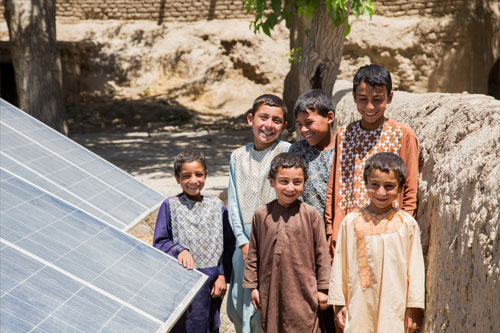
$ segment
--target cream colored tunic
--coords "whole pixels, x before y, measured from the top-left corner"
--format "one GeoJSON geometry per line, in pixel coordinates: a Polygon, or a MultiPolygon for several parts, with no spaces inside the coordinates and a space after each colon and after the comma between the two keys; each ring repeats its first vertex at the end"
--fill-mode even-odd
{"type": "Polygon", "coordinates": [[[405,308],[425,308],[425,272],[418,225],[414,218],[404,211],[395,209],[383,215],[376,215],[363,208],[346,215],[340,226],[332,269],[329,287],[328,303],[335,305],[347,305],[348,309],[347,323],[344,332],[404,332],[405,308]]]}
{"type": "Polygon", "coordinates": [[[398,154],[405,162],[407,170],[405,186],[394,203],[394,207],[399,208],[415,216],[417,204],[418,174],[418,141],[412,130],[408,125],[396,122],[390,119],[386,119],[384,124],[375,129],[369,130],[363,129],[359,120],[337,130],[335,157],[331,171],[326,195],[325,212],[326,235],[331,237],[330,247],[331,255],[333,255],[339,227],[341,222],[347,214],[360,208],[366,206],[370,203],[363,177],[363,172],[366,162],[370,157],[379,152],[392,152],[398,154]]]}

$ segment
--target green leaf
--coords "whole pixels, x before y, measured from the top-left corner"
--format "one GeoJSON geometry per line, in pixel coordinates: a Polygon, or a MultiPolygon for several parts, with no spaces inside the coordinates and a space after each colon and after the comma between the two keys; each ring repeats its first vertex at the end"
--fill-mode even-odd
{"type": "Polygon", "coordinates": [[[281,0],[272,0],[271,3],[272,10],[273,10],[276,15],[280,15],[281,13],[281,0]]]}
{"type": "Polygon", "coordinates": [[[251,12],[253,1],[251,0],[246,0],[245,3],[246,10],[249,14],[251,12]]]}
{"type": "Polygon", "coordinates": [[[266,35],[271,36],[270,31],[270,27],[265,23],[264,22],[261,26],[262,30],[266,35]]]}
{"type": "Polygon", "coordinates": [[[274,28],[278,21],[278,17],[273,13],[271,13],[267,18],[266,22],[265,23],[270,29],[274,28]]]}
{"type": "Polygon", "coordinates": [[[350,32],[351,30],[351,24],[350,24],[347,22],[345,26],[344,35],[345,38],[350,32]]]}
{"type": "MultiPolygon", "coordinates": [[[[327,13],[335,26],[346,24],[344,35],[349,34],[351,27],[348,21],[349,10],[347,10],[350,1],[350,10],[355,17],[369,13],[370,19],[375,12],[375,6],[371,0],[294,0],[296,14],[299,16],[305,15],[308,19],[312,19],[320,1],[325,1],[327,13]]],[[[289,8],[291,0],[245,0],[245,4],[247,12],[254,12],[255,16],[250,27],[254,29],[254,33],[261,31],[270,36],[272,30],[281,19],[285,20],[287,28],[290,28],[294,17],[289,8]]]]}
{"type": "Polygon", "coordinates": [[[312,19],[313,16],[318,4],[313,1],[312,1],[308,3],[305,8],[305,15],[308,19],[312,19]]]}
{"type": "Polygon", "coordinates": [[[300,48],[292,48],[287,54],[289,63],[300,63],[302,59],[302,49],[300,48]]]}

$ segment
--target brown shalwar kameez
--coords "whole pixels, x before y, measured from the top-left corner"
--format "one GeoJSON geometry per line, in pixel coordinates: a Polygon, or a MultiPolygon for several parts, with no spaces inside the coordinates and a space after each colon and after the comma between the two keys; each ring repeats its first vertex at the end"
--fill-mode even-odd
{"type": "Polygon", "coordinates": [[[258,208],[254,215],[248,253],[243,280],[243,288],[259,289],[262,311],[262,326],[266,332],[319,332],[319,326],[317,313],[318,309],[317,291],[328,289],[330,266],[328,247],[326,240],[324,222],[314,207],[297,200],[291,207],[283,207],[275,200],[258,208]]]}

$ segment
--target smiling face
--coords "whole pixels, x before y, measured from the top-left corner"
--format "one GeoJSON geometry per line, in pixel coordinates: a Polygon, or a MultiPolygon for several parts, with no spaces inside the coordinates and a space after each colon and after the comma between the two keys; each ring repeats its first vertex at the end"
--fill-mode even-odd
{"type": "Polygon", "coordinates": [[[384,114],[387,106],[392,100],[393,92],[387,94],[387,86],[372,86],[362,81],[356,88],[356,90],[353,94],[355,103],[356,103],[358,112],[362,115],[361,126],[365,129],[375,129],[384,123],[384,114]]]}
{"type": "Polygon", "coordinates": [[[202,164],[198,161],[191,162],[187,162],[183,163],[179,176],[175,176],[177,181],[180,185],[182,189],[184,194],[189,198],[196,201],[201,201],[201,191],[204,186],[205,181],[206,177],[206,173],[203,168],[202,164]]]}
{"type": "Polygon", "coordinates": [[[285,207],[289,207],[291,205],[299,198],[303,191],[305,182],[304,178],[303,169],[298,167],[284,168],[280,167],[276,175],[275,179],[270,178],[270,184],[275,190],[278,197],[278,202],[281,206],[285,207]]]}
{"type": "Polygon", "coordinates": [[[252,128],[254,139],[254,144],[255,150],[262,150],[271,146],[280,136],[286,126],[283,109],[279,107],[275,107],[266,105],[261,105],[254,115],[248,113],[247,119],[248,123],[252,128]]]}
{"type": "Polygon", "coordinates": [[[304,137],[310,146],[314,146],[320,150],[325,150],[333,147],[334,143],[332,129],[331,127],[334,120],[334,115],[332,111],[329,111],[326,117],[321,115],[316,112],[307,110],[307,113],[303,112],[298,112],[296,118],[297,128],[302,136],[304,137]]]}
{"type": "Polygon", "coordinates": [[[371,202],[368,209],[374,213],[378,214],[382,214],[392,209],[392,204],[396,199],[401,190],[398,178],[393,170],[391,170],[387,173],[377,169],[373,169],[371,173],[367,177],[366,187],[367,189],[367,194],[371,202]]]}

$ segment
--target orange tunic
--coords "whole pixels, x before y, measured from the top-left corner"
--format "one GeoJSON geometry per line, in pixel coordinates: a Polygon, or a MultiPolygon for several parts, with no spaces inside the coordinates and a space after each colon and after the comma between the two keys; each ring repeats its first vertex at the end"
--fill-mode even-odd
{"type": "Polygon", "coordinates": [[[327,236],[331,236],[330,253],[332,259],[340,223],[347,214],[370,203],[363,178],[363,172],[367,159],[378,152],[392,152],[398,154],[407,165],[407,183],[395,203],[396,207],[408,212],[411,216],[415,216],[417,203],[418,173],[418,141],[411,128],[407,125],[387,119],[382,126],[372,130],[362,129],[360,121],[356,121],[339,129],[336,134],[335,159],[333,163],[326,195],[325,215],[326,229],[327,236]]]}

